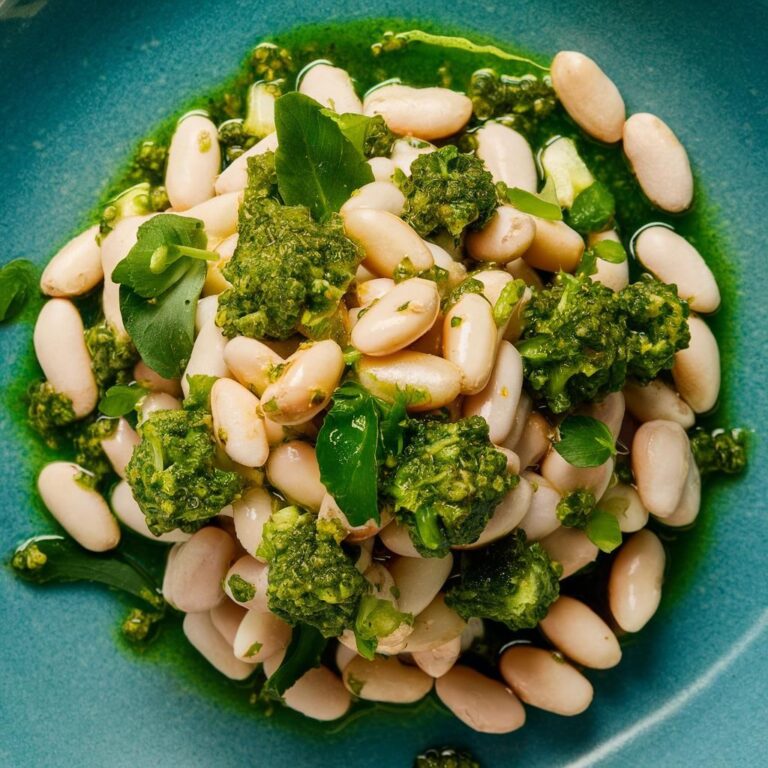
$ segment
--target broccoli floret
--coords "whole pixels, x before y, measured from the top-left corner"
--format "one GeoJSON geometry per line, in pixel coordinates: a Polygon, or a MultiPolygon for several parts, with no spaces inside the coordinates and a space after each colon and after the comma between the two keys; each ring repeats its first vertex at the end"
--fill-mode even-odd
{"type": "Polygon", "coordinates": [[[150,638],[156,625],[164,616],[164,612],[152,612],[134,608],[128,614],[121,625],[121,631],[126,640],[133,644],[143,644],[150,638]]]}
{"type": "Polygon", "coordinates": [[[467,552],[463,555],[460,581],[446,593],[446,602],[466,620],[473,617],[489,619],[503,623],[513,630],[535,627],[545,616],[549,607],[559,596],[559,578],[563,568],[551,559],[539,543],[527,544],[524,531],[518,531],[482,550],[467,552]]]}
{"type": "Polygon", "coordinates": [[[248,602],[254,598],[256,593],[255,585],[245,579],[238,574],[234,574],[228,579],[227,584],[235,600],[242,603],[248,602]]]}
{"type": "Polygon", "coordinates": [[[78,481],[92,487],[98,486],[102,481],[113,473],[113,468],[101,446],[101,441],[112,435],[116,428],[118,423],[116,419],[103,418],[90,422],[74,436],[73,441],[75,452],[75,462],[89,473],[79,477],[78,481]]]}
{"type": "Polygon", "coordinates": [[[697,465],[702,475],[717,472],[729,474],[738,474],[745,470],[748,462],[747,445],[747,433],[741,429],[726,430],[720,429],[708,432],[702,428],[696,428],[690,435],[691,450],[697,465]]]}
{"type": "Polygon", "coordinates": [[[311,513],[303,512],[296,507],[287,507],[274,513],[264,528],[263,540],[256,553],[269,563],[268,587],[267,592],[269,609],[291,625],[302,623],[315,627],[326,637],[337,637],[346,629],[353,626],[361,597],[368,592],[369,584],[355,566],[353,558],[342,548],[341,543],[346,533],[338,521],[320,521],[311,513]]]}
{"type": "Polygon", "coordinates": [[[114,384],[126,384],[131,382],[133,378],[132,370],[139,358],[138,352],[129,338],[120,336],[114,328],[104,321],[86,329],[85,334],[86,345],[92,360],[91,365],[100,391],[104,391],[114,384]]]}
{"type": "Polygon", "coordinates": [[[140,144],[133,158],[128,178],[135,183],[148,182],[152,185],[163,185],[168,154],[168,146],[151,140],[146,140],[140,144]]]}
{"type": "Polygon", "coordinates": [[[362,255],[358,247],[345,237],[341,217],[335,214],[325,223],[314,222],[307,208],[299,206],[285,206],[264,195],[261,178],[258,193],[249,188],[240,213],[238,245],[232,258],[223,269],[224,276],[232,286],[220,295],[216,322],[228,337],[240,335],[256,338],[286,339],[298,330],[311,339],[332,338],[344,342],[344,334],[339,315],[339,304],[352,280],[362,255]]]}
{"type": "Polygon", "coordinates": [[[402,173],[396,174],[395,179],[406,198],[403,217],[423,238],[439,230],[446,230],[456,241],[466,227],[480,228],[491,218],[498,204],[497,195],[492,176],[480,159],[468,154],[461,154],[455,145],[448,145],[436,151],[419,156],[411,166],[411,176],[407,177],[402,173]]]}
{"type": "Polygon", "coordinates": [[[393,146],[398,137],[388,127],[381,115],[375,115],[368,121],[363,146],[364,155],[368,158],[379,157],[389,157],[393,146]]]}
{"type": "Polygon", "coordinates": [[[29,424],[33,430],[39,434],[50,447],[56,447],[58,443],[57,430],[75,421],[76,419],[71,399],[64,395],[55,391],[48,381],[32,382],[27,392],[28,408],[27,412],[29,424]]]}
{"type": "Polygon", "coordinates": [[[205,409],[184,409],[153,412],[146,421],[138,427],[141,441],[135,449],[126,469],[126,478],[152,532],[156,535],[176,529],[193,532],[238,497],[245,483],[237,473],[222,470],[216,464],[216,446],[212,431],[212,417],[205,409]]]}
{"type": "Polygon", "coordinates": [[[392,498],[398,519],[408,526],[413,544],[422,555],[444,557],[452,545],[470,544],[478,539],[497,505],[508,491],[517,484],[518,478],[507,471],[506,458],[489,440],[488,425],[483,418],[474,415],[451,424],[434,420],[413,420],[409,426],[405,448],[384,487],[385,494],[392,498]]]}
{"type": "Polygon", "coordinates": [[[595,507],[596,501],[594,494],[586,489],[576,489],[563,497],[558,503],[556,509],[556,514],[562,525],[568,527],[574,527],[582,530],[586,528],[589,519],[595,507]]]}
{"type": "Polygon", "coordinates": [[[389,600],[378,598],[373,595],[364,595],[360,601],[354,627],[358,652],[366,658],[373,659],[380,639],[390,636],[404,624],[412,625],[413,615],[398,611],[393,602],[389,600]]]}
{"type": "Polygon", "coordinates": [[[430,749],[417,756],[413,764],[413,768],[480,768],[480,763],[469,752],[461,751],[451,748],[443,748],[439,749],[430,749]]]}

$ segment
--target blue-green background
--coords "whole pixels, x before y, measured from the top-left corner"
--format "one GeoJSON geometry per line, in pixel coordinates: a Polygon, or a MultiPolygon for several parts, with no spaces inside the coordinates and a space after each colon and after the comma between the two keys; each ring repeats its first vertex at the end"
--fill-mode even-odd
{"type": "MultiPolygon", "coordinates": [[[[14,582],[5,568],[0,575],[0,766],[221,766],[225,765],[407,767],[418,749],[443,743],[471,746],[486,766],[758,766],[768,764],[766,541],[768,537],[767,475],[759,435],[766,435],[766,226],[768,9],[764,2],[620,2],[565,0],[477,2],[243,1],[105,3],[92,0],[53,0],[47,3],[0,4],[0,262],[22,256],[42,263],[78,226],[135,142],[178,105],[232,73],[244,53],[261,35],[304,21],[329,21],[365,16],[418,16],[478,30],[546,55],[563,48],[583,50],[599,60],[621,88],[631,110],[651,110],[671,122],[686,145],[710,200],[722,210],[725,262],[738,284],[737,332],[720,337],[737,362],[727,376],[726,402],[732,420],[757,429],[751,469],[744,481],[719,487],[706,504],[708,552],[689,589],[671,605],[668,601],[647,630],[628,647],[619,669],[592,675],[597,701],[586,714],[570,721],[530,710],[528,726],[507,737],[479,736],[431,706],[418,717],[368,716],[335,735],[303,734],[223,706],[172,665],[136,662],[116,649],[112,629],[123,608],[108,594],[86,586],[39,592],[14,582]]],[[[0,551],[4,557],[18,540],[39,528],[31,509],[32,476],[11,417],[0,415],[4,469],[0,499],[0,551]]],[[[0,387],[17,379],[32,334],[28,321],[0,332],[0,387]]]]}

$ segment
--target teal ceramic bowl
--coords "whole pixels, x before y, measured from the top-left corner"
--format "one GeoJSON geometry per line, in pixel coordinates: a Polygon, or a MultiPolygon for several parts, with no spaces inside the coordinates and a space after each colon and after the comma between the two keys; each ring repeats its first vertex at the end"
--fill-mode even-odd
{"type": "MultiPolygon", "coordinates": [[[[403,0],[241,1],[100,3],[95,0],[12,0],[0,4],[0,76],[1,261],[23,256],[42,264],[77,228],[137,139],[192,95],[223,80],[260,36],[301,22],[412,15],[485,33],[548,56],[562,48],[582,50],[598,59],[620,87],[631,110],[653,111],[672,124],[689,150],[705,196],[721,213],[721,278],[731,280],[730,303],[715,321],[726,360],[722,418],[757,430],[747,477],[710,488],[694,541],[697,555],[672,559],[665,601],[652,623],[626,647],[620,668],[591,675],[596,701],[584,716],[566,720],[530,709],[526,728],[506,737],[483,736],[470,731],[433,703],[405,715],[384,711],[355,720],[341,731],[301,725],[295,718],[261,718],[222,694],[226,687],[191,651],[170,651],[138,660],[116,646],[114,628],[124,607],[107,592],[82,585],[39,591],[16,582],[4,567],[0,573],[2,648],[0,655],[0,764],[12,768],[72,766],[268,766],[406,768],[422,748],[444,744],[471,747],[487,768],[507,766],[759,766],[768,761],[767,653],[768,596],[765,543],[768,539],[762,436],[767,434],[765,253],[768,242],[765,209],[768,4],[715,1],[619,2],[612,0],[423,1],[417,6],[403,0]]],[[[0,417],[4,467],[0,535],[3,559],[19,539],[53,525],[36,512],[29,443],[16,418],[23,407],[17,382],[27,376],[32,315],[0,332],[0,381],[7,403],[0,417]]]]}

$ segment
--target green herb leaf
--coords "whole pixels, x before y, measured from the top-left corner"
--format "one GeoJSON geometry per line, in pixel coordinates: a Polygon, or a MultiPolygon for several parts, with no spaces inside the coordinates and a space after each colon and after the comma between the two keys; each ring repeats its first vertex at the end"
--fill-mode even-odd
{"type": "Polygon", "coordinates": [[[622,542],[622,535],[617,517],[607,511],[596,508],[590,516],[585,529],[585,533],[592,542],[602,551],[607,553],[611,552],[619,546],[622,542]]]}
{"type": "Polygon", "coordinates": [[[3,266],[0,270],[0,322],[5,322],[17,316],[24,308],[33,293],[36,282],[36,268],[31,262],[21,259],[16,259],[3,266]]]}
{"type": "Polygon", "coordinates": [[[526,286],[523,280],[517,279],[507,283],[502,290],[496,302],[493,307],[493,315],[497,327],[503,326],[509,319],[511,315],[524,293],[526,286]]]}
{"type": "Polygon", "coordinates": [[[275,104],[275,121],[278,140],[275,163],[280,194],[287,205],[304,205],[310,209],[315,219],[323,221],[340,208],[356,189],[374,180],[370,167],[353,143],[344,135],[336,120],[323,113],[323,107],[311,98],[292,91],[280,97],[275,104]]]}
{"type": "Polygon", "coordinates": [[[608,228],[613,219],[615,212],[615,200],[609,189],[600,182],[595,182],[576,195],[568,214],[568,224],[577,231],[583,234],[603,231],[608,228]]]}
{"type": "Polygon", "coordinates": [[[101,399],[98,406],[99,410],[105,415],[113,418],[117,418],[125,415],[133,411],[142,398],[148,394],[149,390],[135,383],[128,385],[117,385],[110,387],[101,399]]]}
{"type": "Polygon", "coordinates": [[[621,243],[611,240],[602,240],[595,243],[590,247],[594,252],[596,257],[607,262],[615,264],[623,263],[627,258],[626,251],[621,243]]]}
{"type": "Polygon", "coordinates": [[[373,118],[364,115],[352,113],[345,113],[341,114],[329,109],[321,109],[323,115],[333,120],[338,126],[343,134],[352,144],[358,151],[364,158],[364,152],[366,135],[370,124],[373,118]]]}
{"type": "Polygon", "coordinates": [[[519,188],[514,188],[506,187],[506,198],[510,204],[522,212],[548,220],[559,221],[563,218],[561,208],[556,204],[549,202],[534,194],[519,188]]]}
{"type": "Polygon", "coordinates": [[[283,660],[278,668],[264,685],[263,693],[270,697],[279,698],[303,675],[311,669],[320,665],[322,654],[328,642],[316,628],[303,624],[297,624],[293,629],[291,641],[287,649],[283,660]]]}
{"type": "Polygon", "coordinates": [[[604,423],[592,417],[578,415],[565,417],[559,428],[560,438],[554,445],[555,450],[571,465],[581,468],[598,467],[614,455],[616,451],[612,433],[604,423]]]}

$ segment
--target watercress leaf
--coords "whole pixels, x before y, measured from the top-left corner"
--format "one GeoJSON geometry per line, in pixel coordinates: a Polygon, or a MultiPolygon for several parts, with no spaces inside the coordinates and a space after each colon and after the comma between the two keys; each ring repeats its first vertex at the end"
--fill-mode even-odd
{"type": "Polygon", "coordinates": [[[286,690],[292,687],[296,681],[311,669],[320,665],[323,652],[327,646],[328,640],[322,636],[319,630],[311,626],[299,623],[293,629],[291,640],[281,663],[277,669],[266,682],[262,692],[269,697],[281,699],[286,690]]]}
{"type": "Polygon", "coordinates": [[[590,249],[594,251],[596,257],[613,264],[623,263],[627,258],[626,251],[621,243],[611,240],[602,240],[593,244],[590,249]]]}
{"type": "Polygon", "coordinates": [[[30,262],[23,259],[16,259],[3,266],[0,270],[0,322],[8,321],[19,314],[24,308],[29,299],[33,295],[34,287],[36,283],[36,267],[30,262]]]}
{"type": "Polygon", "coordinates": [[[576,467],[583,468],[596,467],[601,465],[616,453],[615,445],[611,431],[604,423],[592,417],[576,415],[566,417],[560,425],[559,430],[560,437],[559,441],[554,443],[554,448],[567,462],[576,467]]]}
{"type": "Polygon", "coordinates": [[[105,415],[114,418],[123,416],[133,411],[141,399],[147,395],[149,390],[135,383],[128,385],[116,385],[109,388],[100,400],[98,407],[101,412],[105,415]]]}
{"type": "Polygon", "coordinates": [[[612,194],[606,186],[596,181],[578,194],[575,198],[568,214],[568,224],[577,231],[583,234],[603,231],[610,225],[615,213],[615,202],[612,194]]]}
{"type": "Polygon", "coordinates": [[[370,167],[353,143],[344,135],[336,120],[323,113],[323,107],[311,98],[296,92],[290,92],[280,97],[275,104],[275,122],[278,139],[275,164],[280,194],[287,205],[303,205],[309,208],[315,219],[322,221],[338,210],[356,189],[374,180],[370,167]]]}
{"type": "Polygon", "coordinates": [[[549,202],[534,194],[516,187],[512,188],[506,187],[505,194],[506,198],[510,204],[520,211],[543,219],[557,221],[563,220],[562,211],[559,205],[549,202]]]}
{"type": "Polygon", "coordinates": [[[590,540],[602,551],[607,553],[611,552],[619,546],[622,542],[622,537],[619,523],[617,518],[610,512],[597,508],[591,514],[586,526],[585,532],[590,540]]]}

